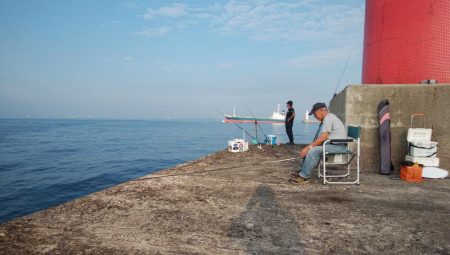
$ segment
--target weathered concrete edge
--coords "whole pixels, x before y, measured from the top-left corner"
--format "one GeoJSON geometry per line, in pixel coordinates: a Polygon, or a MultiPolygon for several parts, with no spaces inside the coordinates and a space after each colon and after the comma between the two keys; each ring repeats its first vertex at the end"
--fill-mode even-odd
{"type": "Polygon", "coordinates": [[[96,194],[104,192],[110,189],[113,189],[119,186],[126,185],[141,179],[149,178],[158,176],[163,175],[169,175],[174,173],[181,168],[196,164],[201,161],[218,153],[225,151],[227,149],[222,149],[202,156],[196,159],[191,160],[178,164],[174,166],[158,170],[154,172],[146,174],[143,176],[135,178],[122,182],[113,185],[105,188],[67,201],[62,203],[45,208],[22,216],[9,220],[0,224],[0,226],[6,224],[10,223],[14,221],[28,218],[32,218],[36,217],[46,211],[54,208],[61,207],[67,204],[73,203],[95,196],[96,194]]]}

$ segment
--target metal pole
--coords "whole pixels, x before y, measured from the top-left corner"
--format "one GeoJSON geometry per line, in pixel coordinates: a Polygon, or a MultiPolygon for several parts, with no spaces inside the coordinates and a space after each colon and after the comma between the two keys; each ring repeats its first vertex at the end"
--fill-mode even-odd
{"type": "Polygon", "coordinates": [[[255,122],[255,130],[256,138],[259,142],[258,136],[258,132],[257,121],[255,120],[254,124],[255,122]]]}

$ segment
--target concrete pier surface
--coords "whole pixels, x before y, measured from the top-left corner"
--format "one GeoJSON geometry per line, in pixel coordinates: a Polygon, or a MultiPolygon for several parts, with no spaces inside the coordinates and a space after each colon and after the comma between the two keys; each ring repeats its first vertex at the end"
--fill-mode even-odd
{"type": "Polygon", "coordinates": [[[315,175],[309,184],[300,186],[288,183],[289,173],[298,168],[299,161],[271,161],[295,157],[301,146],[282,146],[260,150],[252,146],[248,152],[236,153],[221,151],[192,162],[124,183],[61,205],[20,218],[0,225],[0,254],[450,254],[450,179],[426,180],[417,184],[396,180],[362,169],[361,186],[324,186],[315,175]],[[277,158],[274,153],[282,157],[277,158]]]}

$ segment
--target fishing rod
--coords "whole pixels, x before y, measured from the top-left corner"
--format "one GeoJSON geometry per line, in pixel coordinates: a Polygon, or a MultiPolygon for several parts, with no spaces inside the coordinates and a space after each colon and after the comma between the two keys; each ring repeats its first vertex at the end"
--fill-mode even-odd
{"type": "MultiPolygon", "coordinates": [[[[234,120],[229,119],[230,121],[231,122],[246,134],[251,137],[251,138],[256,140],[259,143],[257,144],[262,144],[258,139],[249,133],[242,127],[233,121],[234,120]]],[[[225,116],[225,114],[219,110],[220,109],[214,108],[223,116],[225,116]]]]}
{"type": "MultiPolygon", "coordinates": [[[[337,83],[333,94],[332,99],[337,95],[336,93],[339,86],[342,78],[351,59],[352,55],[353,54],[350,54],[346,62],[339,78],[337,83]]],[[[320,133],[323,122],[324,121],[321,121],[319,126],[313,139],[313,142],[317,139],[320,133]]],[[[303,156],[302,166],[305,158],[303,156]]]]}
{"type": "MultiPolygon", "coordinates": [[[[193,172],[185,172],[177,174],[172,174],[160,175],[145,177],[137,178],[139,179],[130,180],[130,182],[136,182],[155,179],[159,179],[173,177],[185,176],[189,176],[206,173],[211,172],[215,172],[227,170],[228,171],[236,171],[236,170],[240,171],[244,167],[250,168],[262,165],[277,163],[291,161],[295,161],[299,159],[298,157],[292,157],[294,158],[289,158],[269,161],[259,162],[248,164],[244,164],[234,165],[226,167],[222,167],[202,170],[193,172]]],[[[247,169],[247,171],[251,171],[256,170],[260,172],[261,168],[256,168],[258,169],[247,169]]]]}
{"type": "MultiPolygon", "coordinates": [[[[319,126],[314,137],[312,141],[313,142],[317,139],[320,133],[323,122],[320,122],[319,126]]],[[[305,157],[301,157],[302,161],[300,164],[300,168],[302,167],[305,159],[305,157]]]]}
{"type": "MultiPolygon", "coordinates": [[[[333,94],[332,99],[337,95],[336,93],[339,86],[342,78],[351,59],[353,53],[351,53],[348,58],[346,62],[339,78],[337,83],[333,94]]],[[[317,139],[320,133],[323,122],[324,121],[321,121],[319,126],[314,137],[313,142],[317,139]]],[[[304,158],[303,159],[304,161],[304,158]]]]}
{"type": "MultiPolygon", "coordinates": [[[[255,124],[257,125],[257,129],[259,127],[265,138],[266,145],[269,141],[270,141],[268,137],[264,132],[260,124],[255,120],[255,124]]],[[[279,158],[278,154],[276,154],[276,153],[272,147],[269,147],[270,151],[275,157],[279,158]]],[[[248,111],[249,111],[253,118],[256,119],[256,118],[253,114],[251,110],[250,110],[248,106],[246,106],[248,111]]]]}
{"type": "MultiPolygon", "coordinates": [[[[350,54],[346,62],[339,78],[337,83],[333,94],[332,99],[337,95],[336,93],[339,86],[342,78],[344,74],[352,56],[352,54],[350,54]]],[[[322,127],[323,121],[321,121],[319,126],[313,139],[313,142],[317,139],[320,134],[321,129],[322,127]]],[[[301,157],[302,161],[300,164],[300,170],[305,160],[305,157],[301,157]]]]}
{"type": "Polygon", "coordinates": [[[313,140],[314,141],[318,138],[319,134],[320,133],[323,122],[320,122],[320,123],[317,130],[313,140]]]}
{"type": "MultiPolygon", "coordinates": [[[[352,56],[352,54],[350,54],[346,62],[339,78],[333,94],[332,99],[337,95],[336,93],[339,86],[342,78],[344,74],[352,56]]],[[[320,124],[318,128],[314,138],[313,141],[314,141],[318,138],[323,122],[320,122],[320,124]]]]}
{"type": "MultiPolygon", "coordinates": [[[[348,57],[343,69],[337,83],[333,94],[332,99],[337,95],[336,93],[341,81],[343,76],[350,61],[353,54],[352,52],[348,57]]],[[[313,140],[314,141],[318,138],[323,122],[320,122],[320,124],[313,140]]]]}
{"type": "Polygon", "coordinates": [[[344,74],[349,63],[353,53],[351,53],[348,58],[344,67],[339,78],[333,94],[333,98],[337,95],[336,93],[339,86],[342,78],[344,74]]]}
{"type": "MultiPolygon", "coordinates": [[[[258,138],[256,138],[252,135],[250,134],[243,128],[232,120],[230,119],[229,119],[231,122],[246,134],[250,136],[251,138],[256,140],[258,143],[258,145],[262,145],[263,143],[260,142],[258,138]]],[[[272,148],[268,147],[271,149],[269,150],[271,154],[275,156],[277,158],[281,157],[280,156],[274,152],[272,148]]],[[[216,107],[216,109],[221,115],[225,116],[225,114],[218,109],[216,107]]]]}
{"type": "MultiPolygon", "coordinates": [[[[258,129],[259,128],[263,134],[265,138],[265,141],[266,143],[270,141],[269,140],[268,136],[267,136],[262,128],[262,126],[258,123],[259,122],[255,120],[255,126],[256,124],[258,129]]],[[[256,118],[248,106],[246,106],[247,109],[250,113],[253,118],[256,119],[256,118]]]]}

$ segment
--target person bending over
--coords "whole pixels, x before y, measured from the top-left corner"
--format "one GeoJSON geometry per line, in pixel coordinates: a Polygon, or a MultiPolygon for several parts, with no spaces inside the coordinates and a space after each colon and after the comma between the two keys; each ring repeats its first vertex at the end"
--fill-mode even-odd
{"type": "MultiPolygon", "coordinates": [[[[325,104],[323,103],[317,103],[313,105],[309,115],[313,115],[318,120],[322,122],[321,129],[319,137],[310,144],[303,148],[299,153],[303,160],[300,170],[291,177],[290,182],[296,184],[300,184],[308,182],[311,172],[318,164],[323,154],[322,144],[329,139],[347,139],[347,134],[345,126],[337,116],[329,112],[325,104]]],[[[326,145],[325,151],[329,153],[337,153],[344,152],[348,149],[345,145],[328,143],[326,145]]]]}

